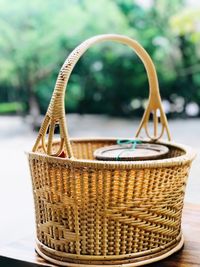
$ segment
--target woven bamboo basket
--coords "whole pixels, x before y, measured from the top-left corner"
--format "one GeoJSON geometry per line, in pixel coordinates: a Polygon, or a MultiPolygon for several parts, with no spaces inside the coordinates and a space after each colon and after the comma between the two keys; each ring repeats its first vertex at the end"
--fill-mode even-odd
{"type": "Polygon", "coordinates": [[[59,73],[51,101],[32,152],[28,153],[29,162],[32,179],[35,206],[37,237],[36,242],[36,251],[44,258],[56,264],[66,266],[139,266],[160,260],[179,250],[183,244],[183,238],[181,230],[181,218],[186,184],[191,163],[195,155],[193,151],[188,147],[171,142],[167,121],[162,107],[155,68],[151,59],[139,43],[125,36],[112,34],[96,36],[85,41],[74,50],[65,61],[59,73]],[[104,161],[94,159],[93,153],[98,148],[110,145],[116,144],[116,138],[98,139],[93,138],[87,139],[69,139],[65,117],[64,98],[66,86],[70,75],[76,63],[84,52],[91,46],[102,41],[113,41],[127,45],[134,50],[144,64],[147,73],[149,84],[149,101],[136,135],[139,136],[141,130],[145,130],[149,141],[163,144],[170,149],[165,158],[153,160],[137,161],[104,161]],[[150,135],[148,125],[151,112],[153,116],[153,134],[150,135]],[[54,140],[54,129],[57,124],[60,130],[60,140],[54,140]],[[165,142],[159,141],[165,132],[169,140],[165,142]]]}

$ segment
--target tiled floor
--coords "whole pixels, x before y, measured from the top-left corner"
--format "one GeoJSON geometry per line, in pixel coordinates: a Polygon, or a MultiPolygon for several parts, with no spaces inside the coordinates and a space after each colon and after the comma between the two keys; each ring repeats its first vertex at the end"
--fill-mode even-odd
{"type": "MultiPolygon", "coordinates": [[[[0,245],[13,241],[21,237],[30,235],[34,230],[34,214],[31,183],[29,174],[28,165],[24,151],[30,150],[35,140],[36,136],[21,118],[11,117],[0,117],[0,245]]],[[[133,137],[139,121],[135,121],[120,119],[115,119],[107,117],[70,115],[68,120],[70,136],[105,136],[128,137],[133,137]]],[[[180,120],[170,121],[170,127],[173,138],[176,142],[187,144],[195,148],[197,152],[200,152],[200,119],[193,119],[191,120],[180,120]]],[[[188,183],[185,201],[195,203],[200,203],[200,157],[199,154],[194,162],[188,183]]]]}

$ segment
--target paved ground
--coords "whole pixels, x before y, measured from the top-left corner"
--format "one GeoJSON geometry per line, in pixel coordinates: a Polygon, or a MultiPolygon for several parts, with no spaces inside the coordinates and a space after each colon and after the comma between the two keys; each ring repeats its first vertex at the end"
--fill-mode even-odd
{"type": "MultiPolygon", "coordinates": [[[[21,229],[23,229],[24,237],[34,232],[34,214],[31,183],[29,174],[27,161],[24,152],[30,150],[34,142],[36,135],[21,118],[15,117],[0,117],[0,245],[18,239],[22,234],[21,229]]],[[[104,116],[88,116],[70,115],[68,120],[70,136],[100,136],[133,137],[139,121],[135,121],[120,119],[115,119],[104,116]]],[[[190,120],[180,120],[170,121],[170,127],[173,138],[176,142],[187,144],[195,148],[198,153],[200,152],[200,119],[192,119],[190,120]]],[[[193,166],[189,179],[186,194],[186,201],[194,203],[200,203],[200,182],[199,178],[200,170],[200,158],[198,154],[193,166]]]]}

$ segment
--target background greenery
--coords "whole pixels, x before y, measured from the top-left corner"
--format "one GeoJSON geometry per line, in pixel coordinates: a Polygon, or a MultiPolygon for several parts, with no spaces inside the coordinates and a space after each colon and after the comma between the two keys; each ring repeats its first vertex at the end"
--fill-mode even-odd
{"type": "MultiPolygon", "coordinates": [[[[164,0],[144,1],[122,0],[102,0],[98,1],[84,0],[59,1],[55,0],[34,0],[30,1],[22,0],[16,0],[11,3],[6,0],[0,0],[0,114],[10,113],[30,114],[35,116],[46,111],[59,70],[69,52],[85,39],[94,35],[110,32],[124,34],[136,39],[142,44],[152,57],[157,69],[162,97],[169,116],[187,116],[187,107],[192,106],[196,111],[193,115],[199,116],[200,94],[200,27],[199,22],[200,10],[189,8],[185,0],[164,0]],[[145,2],[150,4],[144,7],[145,2]]],[[[75,67],[68,87],[66,100],[68,112],[91,113],[107,114],[121,116],[138,116],[142,113],[148,93],[147,77],[142,64],[133,52],[125,46],[108,42],[94,47],[87,52],[75,67]]]]}

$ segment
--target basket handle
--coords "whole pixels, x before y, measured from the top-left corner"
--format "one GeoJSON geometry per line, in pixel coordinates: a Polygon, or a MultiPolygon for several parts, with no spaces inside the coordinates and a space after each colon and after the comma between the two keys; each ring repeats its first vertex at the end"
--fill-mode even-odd
{"type": "Polygon", "coordinates": [[[59,123],[60,131],[60,139],[61,137],[60,147],[54,155],[56,156],[60,154],[65,146],[69,157],[73,157],[72,148],[69,139],[65,116],[65,107],[64,102],[65,90],[71,73],[78,60],[85,52],[88,48],[97,43],[105,41],[113,41],[127,45],[134,50],[144,64],[147,73],[149,84],[149,97],[148,104],[136,134],[137,138],[143,127],[147,135],[151,140],[158,140],[163,136],[165,129],[169,140],[170,140],[170,135],[167,120],[162,106],[157,77],[156,71],[153,63],[150,57],[143,47],[136,41],[126,36],[114,34],[106,34],[104,35],[98,35],[88,39],[82,43],[73,50],[65,61],[59,73],[51,100],[46,114],[33,149],[33,152],[37,150],[41,141],[44,152],[49,155],[52,155],[52,147],[55,125],[59,123]],[[154,133],[152,137],[150,134],[148,128],[149,117],[151,112],[153,113],[153,117],[154,133]],[[158,133],[158,111],[160,117],[161,129],[160,133],[158,133]],[[46,133],[49,128],[47,147],[46,145],[45,140],[46,133]]]}

